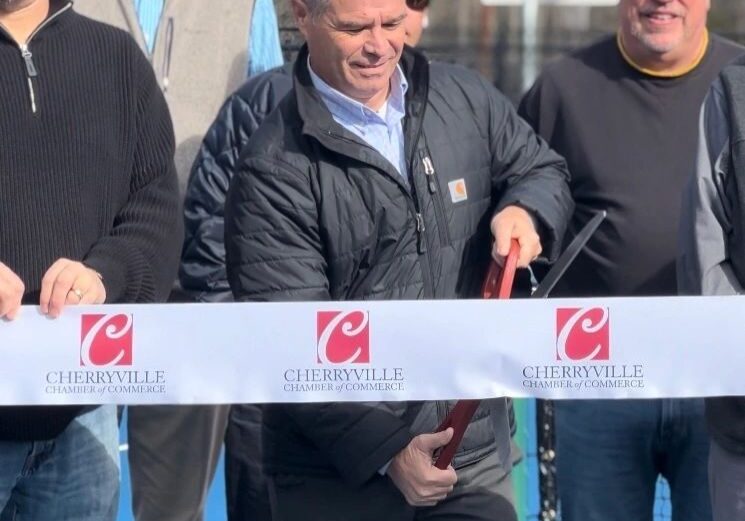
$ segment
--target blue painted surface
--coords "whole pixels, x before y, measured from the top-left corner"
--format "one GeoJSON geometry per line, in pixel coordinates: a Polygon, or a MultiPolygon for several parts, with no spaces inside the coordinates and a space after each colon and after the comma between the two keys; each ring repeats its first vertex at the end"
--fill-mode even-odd
{"type": "MultiPolygon", "coordinates": [[[[224,463],[224,458],[221,457],[209,495],[205,512],[205,521],[225,521],[227,518],[227,512],[225,498],[224,463]]],[[[129,468],[126,451],[121,451],[121,484],[119,514],[116,521],[134,521],[131,509],[131,491],[129,477],[129,468]]],[[[120,431],[120,444],[126,444],[126,415],[125,413],[120,431]]]]}

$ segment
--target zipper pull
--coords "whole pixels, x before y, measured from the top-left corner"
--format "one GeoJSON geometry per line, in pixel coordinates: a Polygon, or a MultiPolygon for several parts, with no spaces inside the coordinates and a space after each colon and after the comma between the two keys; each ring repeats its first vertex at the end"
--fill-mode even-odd
{"type": "Polygon", "coordinates": [[[37,77],[38,73],[33,61],[33,56],[25,43],[20,46],[21,50],[21,54],[24,60],[28,76],[31,77],[37,77]]]}
{"type": "Polygon", "coordinates": [[[416,228],[418,233],[420,234],[424,232],[425,231],[425,227],[423,218],[421,214],[422,213],[417,213],[416,216],[416,228]]]}
{"type": "Polygon", "coordinates": [[[27,44],[20,45],[21,55],[25,63],[27,74],[27,80],[29,95],[29,99],[31,107],[33,113],[36,114],[37,110],[36,99],[32,78],[37,77],[38,72],[33,62],[33,58],[32,54],[28,48],[27,44]]]}
{"type": "Polygon", "coordinates": [[[432,162],[429,156],[425,156],[422,160],[427,180],[429,191],[433,194],[437,192],[437,185],[434,178],[435,170],[432,162]]]}
{"type": "Polygon", "coordinates": [[[425,230],[425,226],[423,217],[421,213],[416,213],[416,220],[417,242],[417,249],[419,254],[422,254],[426,252],[426,248],[423,234],[425,230]]]}

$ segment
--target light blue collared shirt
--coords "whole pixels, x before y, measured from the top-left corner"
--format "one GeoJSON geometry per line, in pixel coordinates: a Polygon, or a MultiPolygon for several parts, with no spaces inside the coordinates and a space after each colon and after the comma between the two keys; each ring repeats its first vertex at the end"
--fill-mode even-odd
{"type": "Polygon", "coordinates": [[[401,68],[397,66],[391,79],[391,93],[383,107],[377,112],[343,94],[329,85],[315,74],[308,60],[308,66],[313,84],[336,122],[371,146],[390,162],[408,184],[403,125],[402,121],[405,116],[405,95],[408,88],[408,84],[401,68]]]}

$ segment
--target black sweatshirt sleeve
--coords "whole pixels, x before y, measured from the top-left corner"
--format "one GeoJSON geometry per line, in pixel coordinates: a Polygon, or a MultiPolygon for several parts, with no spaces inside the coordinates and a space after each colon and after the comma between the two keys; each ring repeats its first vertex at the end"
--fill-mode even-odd
{"type": "Polygon", "coordinates": [[[175,279],[182,231],[179,209],[177,179],[174,162],[174,135],[170,116],[164,97],[158,86],[151,68],[144,55],[135,60],[133,73],[139,76],[135,121],[136,127],[135,155],[128,196],[115,218],[110,233],[97,241],[85,257],[84,263],[102,274],[108,302],[151,302],[165,300],[175,279]]]}

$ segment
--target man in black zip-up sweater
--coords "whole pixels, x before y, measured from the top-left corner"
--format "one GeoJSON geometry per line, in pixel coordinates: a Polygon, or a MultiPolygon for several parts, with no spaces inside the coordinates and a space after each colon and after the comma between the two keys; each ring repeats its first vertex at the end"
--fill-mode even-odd
{"type": "MultiPolygon", "coordinates": [[[[159,301],[167,297],[175,272],[181,235],[176,178],[173,162],[174,136],[168,111],[149,64],[128,34],[77,15],[68,1],[18,0],[2,2],[0,13],[0,90],[3,94],[0,119],[0,315],[17,321],[20,304],[39,305],[42,312],[56,318],[67,305],[159,301]]],[[[117,429],[115,407],[86,408],[72,407],[0,407],[0,519],[17,515],[32,520],[114,520],[118,495],[117,429]]]]}
{"type": "MultiPolygon", "coordinates": [[[[294,89],[265,120],[242,153],[226,202],[225,223],[228,278],[236,300],[389,300],[477,297],[490,257],[492,230],[497,238],[496,254],[504,254],[512,237],[520,239],[522,265],[540,253],[538,231],[549,255],[555,253],[572,209],[565,163],[517,117],[510,103],[474,71],[429,62],[413,49],[403,49],[404,0],[297,0],[293,2],[298,25],[308,41],[295,63],[294,89]]],[[[432,452],[449,440],[449,433],[430,434],[445,414],[446,403],[275,405],[266,407],[264,436],[272,513],[275,519],[345,520],[434,518],[507,520],[516,517],[510,504],[509,465],[510,435],[504,399],[491,401],[477,411],[454,460],[454,469],[440,470],[432,467],[432,452]]]]}

